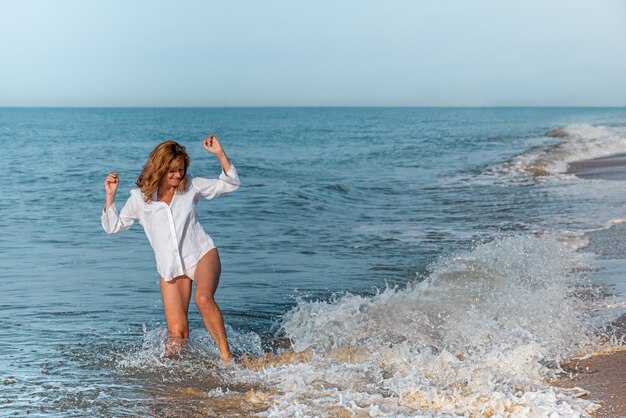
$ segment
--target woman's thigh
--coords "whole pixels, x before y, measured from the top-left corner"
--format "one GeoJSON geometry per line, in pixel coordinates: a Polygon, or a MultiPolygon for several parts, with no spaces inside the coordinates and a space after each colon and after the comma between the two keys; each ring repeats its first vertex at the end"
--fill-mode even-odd
{"type": "Polygon", "coordinates": [[[192,287],[191,280],[184,275],[168,281],[161,279],[160,285],[166,319],[170,332],[181,331],[188,332],[187,327],[187,317],[191,294],[192,287]]]}
{"type": "Polygon", "coordinates": [[[194,280],[196,285],[196,297],[201,296],[206,296],[213,298],[218,285],[221,273],[221,264],[217,248],[214,248],[204,255],[197,264],[194,276],[194,280]]]}

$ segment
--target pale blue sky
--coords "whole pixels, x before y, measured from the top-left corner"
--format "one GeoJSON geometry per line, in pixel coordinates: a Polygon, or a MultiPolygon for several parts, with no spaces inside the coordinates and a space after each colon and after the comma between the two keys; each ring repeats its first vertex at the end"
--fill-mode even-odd
{"type": "Polygon", "coordinates": [[[483,0],[479,1],[323,0],[205,1],[111,0],[0,0],[0,106],[451,106],[603,106],[626,106],[626,1],[618,0],[483,0]]]}

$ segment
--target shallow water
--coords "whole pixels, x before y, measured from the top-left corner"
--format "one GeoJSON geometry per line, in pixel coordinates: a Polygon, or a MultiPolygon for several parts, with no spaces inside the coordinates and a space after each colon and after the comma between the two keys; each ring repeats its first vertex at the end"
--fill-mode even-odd
{"type": "Polygon", "coordinates": [[[616,314],[622,299],[607,301],[594,289],[603,275],[577,249],[587,243],[582,233],[623,217],[623,182],[580,179],[565,173],[568,162],[626,152],[626,109],[440,109],[416,108],[194,109],[4,109],[0,109],[0,140],[4,150],[0,168],[12,178],[2,184],[0,253],[2,290],[0,308],[7,319],[0,333],[1,414],[116,416],[127,414],[174,416],[186,410],[208,415],[335,415],[342,411],[393,416],[477,414],[480,408],[535,408],[531,414],[570,409],[580,414],[591,406],[562,393],[554,393],[541,382],[554,373],[556,364],[574,353],[602,349],[594,328],[616,314]],[[224,369],[194,307],[190,314],[192,337],[182,358],[172,361],[163,356],[164,321],[152,251],[139,226],[116,236],[106,236],[100,227],[104,176],[113,169],[121,175],[118,202],[122,204],[151,148],[168,138],[185,144],[192,159],[191,174],[215,178],[220,165],[200,147],[204,135],[217,134],[242,177],[242,188],[234,194],[199,205],[199,219],[220,250],[224,270],[216,299],[223,310],[234,351],[256,357],[277,353],[283,364],[261,359],[262,371],[224,369]],[[283,357],[287,337],[302,358],[283,357]]]}

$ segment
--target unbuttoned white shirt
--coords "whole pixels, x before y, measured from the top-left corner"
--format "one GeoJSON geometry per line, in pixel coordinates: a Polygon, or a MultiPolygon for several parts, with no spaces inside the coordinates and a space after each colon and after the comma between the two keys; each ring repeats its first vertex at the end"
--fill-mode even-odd
{"type": "Polygon", "coordinates": [[[154,251],[159,274],[167,281],[184,274],[184,270],[195,266],[202,256],[215,247],[213,240],[204,230],[198,221],[195,208],[201,197],[209,200],[238,189],[240,185],[239,175],[233,164],[227,172],[222,171],[218,179],[195,178],[188,175],[187,191],[174,195],[170,204],[156,201],[156,191],[153,195],[151,201],[145,202],[142,191],[137,188],[131,190],[130,196],[118,215],[115,203],[102,213],[102,226],[107,234],[114,234],[130,228],[136,220],[141,224],[154,251]]]}

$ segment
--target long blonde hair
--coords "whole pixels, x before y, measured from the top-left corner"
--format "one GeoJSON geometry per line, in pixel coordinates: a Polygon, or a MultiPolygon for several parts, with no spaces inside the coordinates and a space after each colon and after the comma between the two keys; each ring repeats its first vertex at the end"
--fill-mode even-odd
{"type": "Polygon", "coordinates": [[[184,175],[175,191],[177,193],[181,193],[187,190],[187,169],[190,163],[190,158],[186,152],[185,147],[173,141],[165,141],[155,147],[151,153],[138,178],[136,184],[143,193],[145,202],[150,202],[153,193],[157,190],[162,177],[173,167],[184,166],[184,175]]]}

